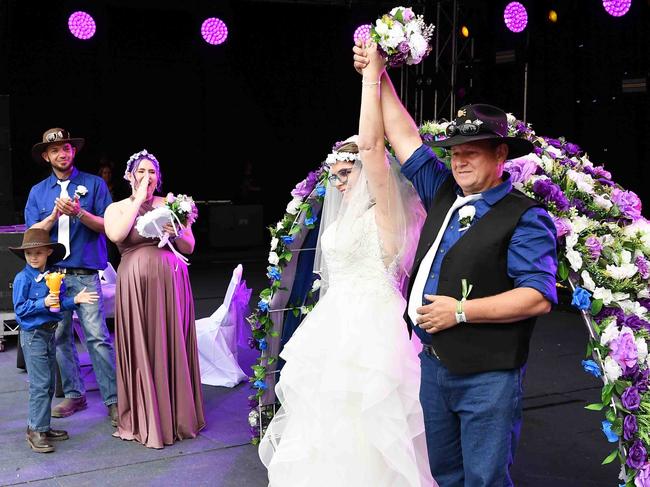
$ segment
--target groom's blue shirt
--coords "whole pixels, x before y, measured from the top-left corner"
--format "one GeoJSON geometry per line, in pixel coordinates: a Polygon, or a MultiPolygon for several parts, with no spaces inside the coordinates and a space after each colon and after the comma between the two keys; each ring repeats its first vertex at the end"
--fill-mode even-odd
{"type": "MultiPolygon", "coordinates": [[[[556,280],[557,259],[555,226],[548,212],[539,207],[532,207],[523,214],[513,234],[508,249],[508,275],[514,282],[514,287],[529,287],[537,290],[552,303],[557,303],[556,280]]],[[[413,184],[428,212],[437,191],[448,177],[453,177],[451,171],[439,160],[428,146],[422,144],[402,166],[402,172],[413,184]]],[[[457,209],[452,215],[441,241],[424,289],[424,294],[436,295],[440,270],[444,256],[463,234],[460,229],[457,209]]],[[[476,210],[472,225],[481,219],[492,207],[513,189],[508,173],[504,173],[504,180],[501,184],[482,193],[482,198],[474,203],[476,210]]],[[[414,327],[416,333],[424,343],[430,343],[432,337],[420,328],[414,327]]],[[[462,195],[461,189],[456,185],[457,194],[462,195]]],[[[423,304],[429,303],[423,298],[423,304]]]]}

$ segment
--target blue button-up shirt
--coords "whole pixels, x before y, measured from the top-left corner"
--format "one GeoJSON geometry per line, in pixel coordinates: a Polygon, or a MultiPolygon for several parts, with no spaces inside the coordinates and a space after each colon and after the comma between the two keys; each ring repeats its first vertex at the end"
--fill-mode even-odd
{"type": "MultiPolygon", "coordinates": [[[[56,266],[67,268],[84,268],[102,270],[106,268],[107,262],[107,253],[105,236],[92,230],[76,218],[70,217],[70,255],[65,259],[59,262],[56,266]]],[[[67,192],[72,199],[76,190],[80,186],[87,187],[87,193],[79,198],[80,205],[85,210],[94,215],[103,217],[105,210],[112,202],[110,194],[104,180],[99,177],[78,170],[74,168],[71,174],[67,192]]],[[[51,173],[49,177],[32,187],[25,208],[25,223],[28,228],[48,217],[54,208],[54,200],[59,197],[61,188],[55,175],[51,173]]],[[[50,232],[51,241],[57,241],[58,231],[58,224],[54,224],[50,232]]]]}
{"type": "MultiPolygon", "coordinates": [[[[523,213],[515,229],[508,248],[507,264],[509,277],[513,279],[515,288],[528,287],[538,290],[550,303],[557,303],[556,280],[557,257],[556,250],[556,229],[548,212],[539,207],[533,207],[523,213]]],[[[402,166],[402,172],[413,184],[428,211],[437,192],[448,177],[453,177],[450,170],[438,159],[429,147],[422,144],[402,166]]],[[[424,294],[435,295],[437,291],[440,271],[444,256],[466,231],[460,231],[458,209],[452,215],[443,236],[429,273],[424,289],[424,294]]],[[[482,198],[474,202],[476,212],[471,224],[477,223],[492,207],[512,190],[512,186],[509,175],[504,172],[504,180],[501,184],[482,193],[482,198]]],[[[423,342],[430,343],[432,336],[416,326],[414,329],[423,342]]],[[[462,190],[456,185],[456,194],[463,195],[462,190]]],[[[429,303],[422,297],[424,305],[429,303]]]]}
{"type": "MultiPolygon", "coordinates": [[[[40,273],[38,269],[34,268],[27,264],[23,270],[16,275],[13,284],[13,301],[16,320],[20,325],[21,329],[28,330],[38,327],[46,323],[57,322],[63,320],[63,314],[60,312],[55,313],[50,311],[45,305],[45,299],[49,293],[45,280],[45,278],[36,283],[36,279],[40,273]]],[[[74,302],[74,297],[65,296],[65,288],[63,283],[60,294],[60,304],[62,310],[74,310],[78,307],[74,302]]]]}

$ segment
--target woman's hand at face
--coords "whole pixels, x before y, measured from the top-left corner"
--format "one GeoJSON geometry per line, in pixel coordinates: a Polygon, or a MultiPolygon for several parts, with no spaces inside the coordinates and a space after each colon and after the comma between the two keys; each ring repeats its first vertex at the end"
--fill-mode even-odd
{"type": "Polygon", "coordinates": [[[140,204],[146,200],[147,198],[150,175],[146,172],[137,184],[135,192],[135,200],[140,204]]]}

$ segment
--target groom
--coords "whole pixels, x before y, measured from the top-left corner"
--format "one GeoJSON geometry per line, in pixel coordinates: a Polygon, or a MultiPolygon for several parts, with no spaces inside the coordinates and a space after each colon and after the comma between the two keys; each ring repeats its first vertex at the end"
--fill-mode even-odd
{"type": "MultiPolygon", "coordinates": [[[[385,71],[378,76],[381,86],[382,114],[386,135],[402,165],[402,173],[413,183],[428,213],[419,242],[408,294],[407,323],[422,342],[420,399],[424,412],[428,451],[432,474],[441,487],[513,486],[509,473],[519,435],[522,411],[522,384],[535,317],[547,313],[556,301],[555,276],[557,265],[555,227],[547,211],[536,202],[513,188],[508,174],[503,172],[504,161],[533,152],[532,143],[507,136],[507,119],[504,111],[489,105],[469,105],[460,109],[447,129],[447,138],[429,145],[450,149],[451,169],[447,168],[421,140],[416,124],[401,103],[385,71]]],[[[354,47],[355,68],[360,72],[369,62],[365,49],[354,47]]]]}

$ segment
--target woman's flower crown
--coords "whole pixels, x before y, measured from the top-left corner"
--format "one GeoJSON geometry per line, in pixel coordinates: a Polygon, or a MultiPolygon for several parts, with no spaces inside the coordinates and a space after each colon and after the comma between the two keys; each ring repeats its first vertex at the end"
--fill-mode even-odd
{"type": "Polygon", "coordinates": [[[325,165],[330,166],[335,164],[340,161],[346,161],[351,162],[360,161],[360,157],[358,153],[344,152],[334,151],[328,155],[325,161],[325,165]]]}
{"type": "Polygon", "coordinates": [[[145,149],[132,155],[127,161],[124,175],[124,179],[128,181],[129,179],[129,175],[132,174],[140,160],[146,159],[152,162],[155,168],[158,177],[158,181],[156,189],[159,191],[161,189],[162,181],[161,173],[160,169],[160,165],[156,157],[145,149]]]}

